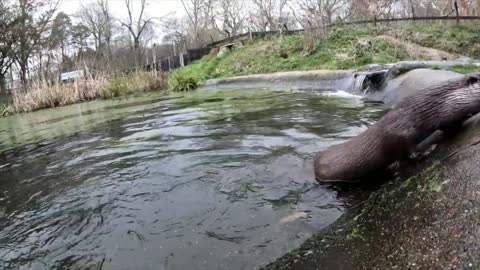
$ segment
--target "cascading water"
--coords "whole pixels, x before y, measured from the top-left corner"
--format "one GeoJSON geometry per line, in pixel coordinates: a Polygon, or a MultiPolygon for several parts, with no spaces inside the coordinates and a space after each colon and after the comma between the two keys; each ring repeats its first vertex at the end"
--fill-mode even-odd
{"type": "Polygon", "coordinates": [[[388,70],[379,70],[377,71],[362,71],[355,73],[354,78],[351,89],[354,92],[358,92],[364,94],[369,93],[367,92],[379,90],[385,81],[386,77],[388,73],[388,70]]]}

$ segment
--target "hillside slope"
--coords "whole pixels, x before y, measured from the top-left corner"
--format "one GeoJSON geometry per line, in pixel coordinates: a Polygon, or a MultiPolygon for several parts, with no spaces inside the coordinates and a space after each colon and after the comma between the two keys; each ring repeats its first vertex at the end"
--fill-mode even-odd
{"type": "MultiPolygon", "coordinates": [[[[408,60],[439,60],[446,59],[450,60],[462,56],[480,57],[480,31],[477,25],[466,26],[430,25],[407,25],[402,27],[390,28],[348,27],[340,28],[330,31],[315,50],[307,53],[304,49],[304,36],[286,36],[282,38],[277,37],[251,41],[221,56],[210,55],[188,66],[173,72],[171,79],[173,85],[180,83],[185,80],[198,83],[207,79],[283,71],[329,69],[353,69],[374,63],[382,64],[408,60]]],[[[456,67],[455,71],[470,72],[479,68],[466,66],[468,67],[456,67]]]]}

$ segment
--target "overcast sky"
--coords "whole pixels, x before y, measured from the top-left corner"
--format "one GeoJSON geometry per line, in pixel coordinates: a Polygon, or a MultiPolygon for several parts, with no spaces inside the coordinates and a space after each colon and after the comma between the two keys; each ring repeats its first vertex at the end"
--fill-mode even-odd
{"type": "MultiPolygon", "coordinates": [[[[179,17],[182,17],[186,14],[183,6],[180,0],[147,0],[146,15],[154,17],[162,17],[167,15],[171,15],[179,17]]],[[[59,11],[62,11],[70,15],[74,15],[82,5],[88,5],[89,3],[93,3],[97,0],[61,0],[59,11]]],[[[128,15],[126,9],[124,0],[108,0],[110,10],[114,17],[121,19],[126,18],[128,15]]],[[[141,0],[132,0],[132,2],[134,17],[140,10],[140,4],[141,0]]],[[[160,42],[162,36],[161,29],[157,27],[157,35],[152,42],[160,42]]]]}
{"type": "MultiPolygon", "coordinates": [[[[180,0],[147,0],[147,6],[146,10],[149,16],[160,17],[166,15],[170,13],[176,13],[177,16],[183,16],[185,13],[182,5],[180,0]]],[[[60,10],[68,14],[74,14],[78,10],[81,5],[86,5],[89,3],[95,2],[95,0],[61,0],[60,10]]],[[[111,11],[115,16],[120,18],[127,16],[124,0],[108,0],[111,11]]],[[[139,10],[140,4],[140,0],[132,0],[134,9],[139,10]]]]}

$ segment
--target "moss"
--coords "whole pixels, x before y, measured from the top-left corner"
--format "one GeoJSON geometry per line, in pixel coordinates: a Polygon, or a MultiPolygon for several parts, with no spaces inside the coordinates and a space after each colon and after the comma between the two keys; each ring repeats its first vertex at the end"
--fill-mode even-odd
{"type": "Polygon", "coordinates": [[[394,181],[387,183],[377,191],[371,194],[365,202],[359,214],[352,218],[351,223],[348,228],[349,232],[346,236],[347,241],[356,240],[362,240],[366,241],[369,237],[371,226],[376,226],[380,220],[386,219],[393,213],[397,213],[400,209],[405,208],[406,201],[398,198],[414,197],[409,199],[409,201],[415,201],[419,198],[424,198],[432,195],[440,191],[443,186],[447,182],[441,182],[441,162],[434,162],[427,167],[423,169],[418,173],[404,180],[398,179],[394,181]],[[398,181],[401,181],[401,185],[398,185],[398,181]],[[383,205],[379,209],[378,205],[383,205]]]}
{"type": "Polygon", "coordinates": [[[355,227],[355,225],[347,236],[347,240],[351,240],[358,239],[365,240],[365,239],[362,235],[361,228],[359,227],[355,227]]]}
{"type": "Polygon", "coordinates": [[[428,193],[437,192],[441,191],[441,190],[443,186],[446,182],[441,182],[441,178],[439,172],[440,162],[434,162],[433,164],[422,172],[421,176],[423,180],[423,191],[428,193]]]}
{"type": "Polygon", "coordinates": [[[466,74],[475,72],[479,72],[480,70],[480,66],[474,65],[456,65],[448,69],[451,71],[457,72],[459,73],[466,74]]]}

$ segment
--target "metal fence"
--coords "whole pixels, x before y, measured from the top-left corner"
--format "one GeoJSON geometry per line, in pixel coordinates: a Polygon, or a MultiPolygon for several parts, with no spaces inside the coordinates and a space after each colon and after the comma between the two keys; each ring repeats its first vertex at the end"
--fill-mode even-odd
{"type": "Polygon", "coordinates": [[[149,64],[144,66],[144,70],[149,71],[154,69],[158,71],[162,71],[167,72],[190,64],[195,61],[200,59],[206,55],[208,55],[213,47],[208,45],[207,47],[196,49],[189,49],[186,53],[182,53],[164,58],[160,60],[155,63],[149,64]]]}

